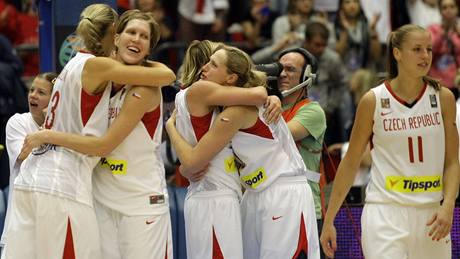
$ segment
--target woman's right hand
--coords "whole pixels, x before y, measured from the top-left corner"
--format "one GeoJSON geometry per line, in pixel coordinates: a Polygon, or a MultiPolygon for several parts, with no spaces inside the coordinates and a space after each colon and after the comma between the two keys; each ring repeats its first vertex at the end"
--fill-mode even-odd
{"type": "Polygon", "coordinates": [[[18,159],[22,161],[23,160],[31,153],[32,149],[33,149],[45,143],[46,143],[45,140],[49,130],[44,130],[38,131],[38,132],[27,135],[25,139],[20,153],[18,157],[18,159]]]}
{"type": "Polygon", "coordinates": [[[336,230],[333,224],[329,224],[324,224],[323,226],[321,235],[320,240],[324,252],[327,257],[332,258],[334,257],[334,254],[337,249],[336,236],[336,230]]]}

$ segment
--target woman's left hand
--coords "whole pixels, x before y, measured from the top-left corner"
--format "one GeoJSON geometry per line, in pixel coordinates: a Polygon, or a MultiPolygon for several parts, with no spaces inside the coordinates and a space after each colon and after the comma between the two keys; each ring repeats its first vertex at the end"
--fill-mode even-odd
{"type": "Polygon", "coordinates": [[[276,122],[280,119],[282,112],[282,108],[280,99],[276,96],[274,95],[270,95],[272,96],[268,96],[266,102],[264,106],[266,108],[264,114],[263,113],[264,118],[268,124],[273,123],[271,122],[276,122]]]}
{"type": "Polygon", "coordinates": [[[438,210],[430,219],[427,223],[427,226],[431,227],[430,228],[429,235],[432,239],[433,240],[439,241],[441,239],[445,237],[450,233],[452,225],[454,208],[452,206],[448,206],[443,204],[438,210]]]}

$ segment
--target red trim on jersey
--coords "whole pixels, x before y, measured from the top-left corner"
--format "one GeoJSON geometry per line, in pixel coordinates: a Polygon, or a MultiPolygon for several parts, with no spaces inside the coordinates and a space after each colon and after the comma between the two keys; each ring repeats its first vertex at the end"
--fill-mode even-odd
{"type": "Polygon", "coordinates": [[[72,232],[70,220],[70,218],[68,218],[68,221],[66,235],[64,247],[63,256],[62,258],[65,259],[74,259],[76,258],[74,248],[72,232]]]}
{"type": "Polygon", "coordinates": [[[92,114],[95,108],[99,102],[103,94],[103,92],[99,94],[95,95],[92,95],[88,94],[82,87],[81,94],[81,117],[83,124],[83,126],[85,126],[92,114]]]}
{"type": "Polygon", "coordinates": [[[209,129],[212,121],[212,118],[213,112],[211,112],[203,116],[199,117],[198,117],[190,115],[192,126],[197,140],[198,142],[209,129]]]}
{"type": "Polygon", "coordinates": [[[159,120],[161,116],[161,112],[160,105],[158,105],[158,107],[154,110],[150,112],[145,113],[141,120],[149,134],[152,139],[155,133],[159,120]]]}
{"type": "Polygon", "coordinates": [[[213,251],[212,259],[224,259],[224,257],[219,244],[218,240],[217,240],[214,228],[213,226],[213,244],[212,253],[213,251]]]}
{"type": "Polygon", "coordinates": [[[301,215],[300,229],[299,234],[298,244],[297,249],[293,257],[292,256],[293,259],[298,258],[307,258],[308,256],[308,241],[306,233],[306,228],[305,226],[303,212],[301,215]]]}
{"type": "Polygon", "coordinates": [[[405,106],[409,107],[413,107],[421,98],[425,92],[427,88],[427,84],[425,83],[423,88],[419,95],[417,97],[412,104],[407,103],[407,102],[396,95],[393,91],[390,84],[389,85],[388,81],[385,81],[385,86],[392,96],[399,102],[405,106]]]}
{"type": "Polygon", "coordinates": [[[267,125],[266,125],[258,118],[256,123],[251,127],[246,129],[241,129],[240,131],[255,135],[265,138],[271,139],[275,139],[274,138],[270,130],[267,125]]]}
{"type": "Polygon", "coordinates": [[[166,241],[166,246],[165,257],[163,258],[168,259],[168,241],[166,241]]]}
{"type": "Polygon", "coordinates": [[[93,55],[95,54],[87,50],[79,50],[78,52],[87,54],[91,54],[93,55]]]}

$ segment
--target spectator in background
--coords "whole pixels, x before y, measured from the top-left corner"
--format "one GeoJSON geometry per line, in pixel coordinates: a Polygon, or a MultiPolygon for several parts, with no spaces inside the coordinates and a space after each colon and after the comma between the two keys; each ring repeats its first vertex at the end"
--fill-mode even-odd
{"type": "MultiPolygon", "coordinates": [[[[5,129],[8,119],[16,113],[22,113],[27,111],[27,104],[26,87],[21,79],[23,68],[22,62],[16,53],[7,37],[1,34],[0,35],[0,128],[5,129]]],[[[0,156],[0,172],[9,172],[8,159],[7,152],[2,152],[0,156]]],[[[0,175],[0,188],[3,188],[8,185],[8,173],[4,173],[0,175]]],[[[0,144],[5,145],[5,132],[3,129],[0,133],[0,144]]]]}
{"type": "Polygon", "coordinates": [[[427,28],[431,32],[433,48],[433,64],[430,70],[430,75],[442,81],[442,84],[449,88],[458,96],[458,91],[454,83],[455,76],[460,63],[460,25],[458,21],[458,6],[454,0],[439,0],[442,22],[438,24],[433,24],[427,28]]]}
{"type": "Polygon", "coordinates": [[[304,35],[307,23],[312,20],[318,20],[326,22],[324,15],[315,13],[313,9],[314,1],[312,0],[289,0],[287,10],[287,14],[279,17],[275,21],[272,28],[272,45],[266,47],[254,53],[251,57],[256,64],[264,63],[268,63],[274,60],[277,53],[285,49],[292,47],[300,47],[304,39],[304,35]]]}
{"type": "Polygon", "coordinates": [[[214,41],[225,41],[226,31],[226,15],[229,8],[229,0],[179,0],[178,5],[178,11],[180,15],[179,20],[179,32],[178,36],[180,40],[189,43],[195,39],[202,40],[206,39],[214,41]]]}
{"type": "Polygon", "coordinates": [[[275,11],[271,10],[270,5],[268,0],[251,0],[249,10],[246,14],[241,23],[245,37],[251,46],[260,46],[261,43],[267,41],[271,39],[271,33],[272,26],[274,21],[278,15],[275,11]]]}
{"type": "Polygon", "coordinates": [[[372,20],[369,24],[360,6],[359,0],[340,0],[337,15],[334,22],[336,42],[335,49],[340,55],[344,63],[349,71],[352,72],[360,68],[369,67],[373,65],[370,61],[379,59],[381,55],[381,46],[375,28],[380,16],[379,14],[374,15],[372,20]]]}
{"type": "Polygon", "coordinates": [[[439,10],[438,4],[438,0],[406,0],[407,8],[411,23],[418,25],[425,28],[433,24],[441,24],[441,16],[439,10]]]}
{"type": "Polygon", "coordinates": [[[155,21],[159,24],[160,28],[160,39],[159,44],[166,41],[172,40],[174,39],[173,30],[173,23],[171,19],[167,16],[165,16],[165,11],[162,4],[161,0],[135,0],[135,8],[143,12],[152,12],[155,21]]]}
{"type": "Polygon", "coordinates": [[[19,23],[18,19],[19,11],[12,5],[6,0],[0,0],[0,33],[3,34],[10,40],[12,44],[16,44],[19,42],[20,36],[17,32],[17,28],[19,27],[19,23]]]}
{"type": "Polygon", "coordinates": [[[327,47],[328,38],[330,37],[328,28],[322,22],[310,22],[305,33],[305,41],[303,45],[305,49],[315,56],[318,62],[318,73],[315,84],[309,90],[308,95],[311,100],[319,102],[326,114],[328,128],[326,131],[325,143],[329,144],[347,141],[347,124],[351,124],[352,116],[352,106],[351,97],[347,86],[349,77],[340,57],[335,51],[327,47]]]}

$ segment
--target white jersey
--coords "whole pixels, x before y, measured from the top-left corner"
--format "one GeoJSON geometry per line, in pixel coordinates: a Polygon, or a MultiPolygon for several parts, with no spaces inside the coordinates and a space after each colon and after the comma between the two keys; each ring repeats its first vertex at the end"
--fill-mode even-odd
{"type": "Polygon", "coordinates": [[[410,107],[393,93],[389,84],[386,82],[373,89],[376,99],[376,106],[373,118],[374,122],[371,143],[371,153],[372,161],[370,182],[367,188],[366,202],[383,203],[397,203],[407,205],[420,205],[438,202],[442,199],[442,181],[445,153],[445,137],[439,92],[427,84],[414,105],[410,107]]]}
{"type": "MultiPolygon", "coordinates": [[[[205,175],[203,179],[198,182],[191,182],[189,189],[189,194],[194,192],[222,190],[229,189],[234,191],[241,198],[241,186],[239,182],[237,171],[235,165],[233,152],[227,144],[209,163],[208,171],[205,175]]],[[[178,131],[190,145],[195,146],[199,140],[209,129],[213,121],[216,117],[218,113],[215,111],[203,117],[194,117],[189,113],[186,98],[188,88],[177,93],[175,101],[177,113],[176,120],[176,127],[178,131]]]]}
{"type": "MultiPolygon", "coordinates": [[[[22,164],[19,174],[15,182],[15,188],[23,190],[44,192],[66,198],[92,206],[91,181],[91,176],[93,169],[99,161],[98,157],[83,154],[61,147],[53,145],[42,145],[39,149],[35,149],[22,164]]],[[[108,126],[108,111],[111,87],[107,87],[103,93],[93,96],[88,94],[83,90],[81,80],[83,67],[88,59],[95,55],[84,53],[78,53],[64,68],[56,80],[53,90],[45,121],[45,127],[52,130],[83,135],[103,136],[108,126]]]]}
{"type": "MultiPolygon", "coordinates": [[[[18,162],[17,159],[20,153],[24,140],[27,135],[39,131],[39,125],[35,121],[32,116],[30,112],[26,113],[13,115],[8,121],[6,127],[6,149],[8,153],[9,161],[10,174],[9,183],[8,201],[7,203],[9,208],[11,206],[12,196],[13,187],[15,178],[18,176],[21,163],[18,162]]],[[[0,243],[0,245],[5,244],[7,227],[9,223],[10,210],[8,207],[5,221],[4,228],[0,243]]]]}
{"type": "Polygon", "coordinates": [[[267,124],[263,117],[264,108],[260,107],[258,109],[259,116],[255,125],[247,129],[241,130],[235,134],[232,140],[232,147],[237,157],[241,181],[248,191],[259,191],[263,190],[269,186],[280,176],[307,176],[306,168],[301,156],[297,148],[287,125],[282,117],[277,123],[267,124]]]}
{"type": "MultiPolygon", "coordinates": [[[[163,214],[169,211],[168,199],[166,186],[164,165],[160,153],[160,148],[163,125],[162,106],[162,100],[156,109],[146,113],[131,132],[110,155],[102,159],[96,168],[93,177],[93,194],[95,199],[102,204],[107,207],[128,216],[143,215],[156,215],[163,214]]],[[[110,98],[109,120],[111,124],[115,120],[122,107],[127,94],[132,86],[126,86],[110,98]]]]}

